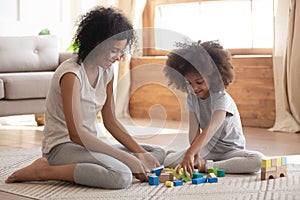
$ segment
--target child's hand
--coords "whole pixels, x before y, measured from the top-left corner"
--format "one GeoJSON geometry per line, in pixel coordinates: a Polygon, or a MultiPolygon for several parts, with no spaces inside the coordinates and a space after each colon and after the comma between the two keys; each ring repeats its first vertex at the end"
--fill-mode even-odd
{"type": "Polygon", "coordinates": [[[198,172],[205,172],[205,162],[206,164],[205,160],[201,159],[199,154],[197,154],[196,156],[195,154],[194,161],[194,168],[197,168],[198,170],[198,172]]]}
{"type": "Polygon", "coordinates": [[[195,156],[191,154],[187,151],[183,159],[183,160],[178,166],[176,170],[176,173],[179,173],[180,169],[183,168],[184,176],[187,177],[187,172],[188,172],[192,175],[194,171],[194,164],[195,156]]]}
{"type": "Polygon", "coordinates": [[[157,159],[150,154],[151,153],[145,152],[147,153],[137,153],[135,154],[136,156],[141,162],[144,168],[145,172],[150,172],[151,169],[155,168],[160,166],[160,164],[157,159]]]}

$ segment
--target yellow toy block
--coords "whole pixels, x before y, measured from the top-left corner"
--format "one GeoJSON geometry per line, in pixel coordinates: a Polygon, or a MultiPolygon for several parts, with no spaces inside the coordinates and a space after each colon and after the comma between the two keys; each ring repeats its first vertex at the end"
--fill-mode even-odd
{"type": "Polygon", "coordinates": [[[167,187],[173,187],[174,185],[173,181],[166,181],[165,184],[167,187]]]}
{"type": "Polygon", "coordinates": [[[262,159],[262,168],[271,168],[272,164],[271,159],[262,159]]]}
{"type": "Polygon", "coordinates": [[[282,166],[282,161],[281,157],[278,157],[277,160],[277,166],[282,166]]]}
{"type": "Polygon", "coordinates": [[[182,176],[182,169],[181,171],[180,169],[178,174],[176,171],[178,167],[177,165],[176,167],[173,171],[173,173],[174,177],[178,180],[180,180],[182,176]]]}

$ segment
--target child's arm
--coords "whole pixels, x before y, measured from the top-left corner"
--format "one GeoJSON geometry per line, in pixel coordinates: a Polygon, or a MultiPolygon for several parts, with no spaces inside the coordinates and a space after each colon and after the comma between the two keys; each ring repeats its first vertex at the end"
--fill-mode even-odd
{"type": "Polygon", "coordinates": [[[194,141],[196,137],[197,138],[200,134],[200,125],[197,119],[197,117],[195,113],[193,112],[189,112],[189,141],[191,146],[194,141]]]}
{"type": "MultiPolygon", "coordinates": [[[[208,143],[213,136],[221,126],[222,125],[226,115],[226,111],[218,110],[214,112],[208,125],[202,132],[201,134],[197,134],[197,135],[194,139],[190,147],[187,151],[183,160],[181,164],[180,164],[182,168],[186,171],[187,171],[192,174],[193,173],[194,165],[194,159],[201,149],[203,147],[208,143]]],[[[194,127],[194,125],[191,126],[194,127]]]]}

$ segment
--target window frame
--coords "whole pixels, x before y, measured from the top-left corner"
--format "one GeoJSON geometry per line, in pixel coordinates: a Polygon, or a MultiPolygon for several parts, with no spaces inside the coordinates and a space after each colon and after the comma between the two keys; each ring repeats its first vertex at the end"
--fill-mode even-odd
{"type": "MultiPolygon", "coordinates": [[[[227,1],[225,0],[147,0],[146,3],[143,13],[143,19],[142,17],[143,27],[145,29],[150,27],[154,27],[155,10],[155,6],[157,6],[171,4],[188,3],[206,1],[227,1]]],[[[272,55],[272,48],[238,48],[230,49],[231,48],[228,49],[232,56],[239,55],[265,55],[269,56],[272,55]]],[[[155,43],[155,40],[154,31],[144,31],[143,34],[143,46],[146,47],[153,47],[155,43]]],[[[154,48],[143,48],[143,55],[146,56],[163,56],[167,55],[169,51],[162,50],[158,50],[154,48]]]]}

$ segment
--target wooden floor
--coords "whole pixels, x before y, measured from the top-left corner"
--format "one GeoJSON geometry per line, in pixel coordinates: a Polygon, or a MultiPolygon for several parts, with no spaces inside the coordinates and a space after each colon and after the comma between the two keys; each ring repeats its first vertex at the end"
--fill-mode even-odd
{"type": "MultiPolygon", "coordinates": [[[[299,146],[300,142],[300,134],[294,133],[275,132],[271,132],[266,129],[249,127],[244,127],[244,133],[246,138],[247,144],[247,149],[259,151],[268,156],[293,155],[300,155],[300,150],[299,146]]],[[[43,127],[37,127],[33,125],[17,126],[9,125],[1,126],[1,117],[0,119],[0,150],[8,150],[20,148],[29,148],[41,146],[42,131],[43,127]]],[[[188,145],[187,135],[183,133],[179,133],[177,134],[174,133],[170,134],[158,134],[150,136],[139,136],[134,138],[141,143],[148,143],[153,144],[160,145],[168,149],[182,149],[187,147],[188,145]]],[[[5,199],[9,200],[16,199],[26,199],[28,198],[21,197],[3,192],[0,191],[0,199],[5,199]]],[[[176,123],[172,122],[170,127],[165,128],[172,128],[176,127],[176,123]]]]}
{"type": "MultiPolygon", "coordinates": [[[[300,150],[299,146],[300,142],[300,133],[273,132],[266,130],[268,129],[262,128],[244,127],[244,133],[247,141],[246,145],[247,149],[255,150],[259,151],[263,153],[267,156],[288,155],[300,155],[300,150]]],[[[1,126],[1,117],[0,120],[0,150],[6,150],[20,148],[29,148],[34,147],[41,146],[41,142],[42,134],[43,127],[38,127],[31,123],[23,126],[17,126],[9,125],[1,126]]],[[[159,134],[148,136],[136,136],[135,138],[138,142],[145,143],[155,144],[163,146],[169,149],[182,149],[187,147],[188,145],[187,135],[183,133],[172,133],[170,134],[159,134]]],[[[166,128],[175,129],[173,128],[178,127],[176,122],[169,122],[166,128]]],[[[143,123],[135,123],[138,125],[143,125],[143,123]]],[[[181,126],[181,127],[187,128],[187,126],[181,126]]]]}

